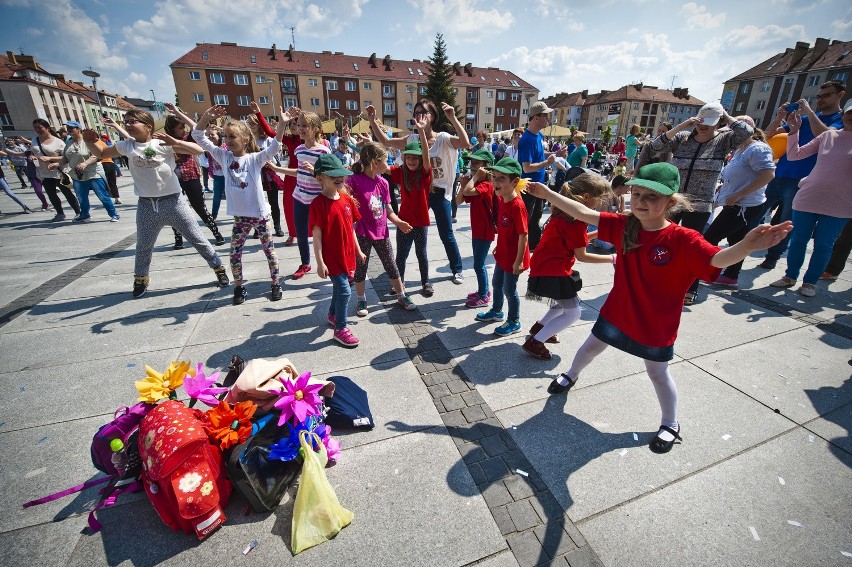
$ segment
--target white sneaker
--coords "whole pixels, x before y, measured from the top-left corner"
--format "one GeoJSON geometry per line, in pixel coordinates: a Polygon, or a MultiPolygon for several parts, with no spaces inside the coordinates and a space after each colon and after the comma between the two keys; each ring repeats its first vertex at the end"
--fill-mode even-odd
{"type": "Polygon", "coordinates": [[[455,273],[453,276],[453,283],[457,285],[461,285],[464,281],[464,277],[462,273],[460,271],[459,273],[455,273]]]}

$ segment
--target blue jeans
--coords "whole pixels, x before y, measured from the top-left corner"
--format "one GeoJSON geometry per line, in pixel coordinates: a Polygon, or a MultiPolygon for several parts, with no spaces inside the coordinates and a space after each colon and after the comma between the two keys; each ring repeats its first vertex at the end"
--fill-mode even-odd
{"type": "Polygon", "coordinates": [[[476,275],[478,288],[477,293],[480,298],[485,298],[489,291],[489,284],[487,276],[487,269],[485,264],[490,247],[492,243],[491,241],[474,238],[472,239],[473,253],[474,271],[476,275]]]}
{"type": "Polygon", "coordinates": [[[90,218],[89,190],[92,189],[107,211],[110,217],[114,217],[118,216],[113,202],[109,195],[105,182],[100,176],[87,181],[73,180],[74,189],[80,205],[80,218],[90,218]]]}
{"type": "Polygon", "coordinates": [[[788,251],[786,276],[794,280],[798,278],[800,270],[804,260],[807,244],[813,234],[814,244],[814,249],[803,279],[803,283],[816,284],[827,265],[832,252],[833,245],[848,219],[819,214],[793,210],[792,217],[794,227],[790,239],[790,246],[788,251]]]}
{"type": "Polygon", "coordinates": [[[445,199],[442,192],[431,191],[428,197],[429,205],[434,214],[437,228],[444,247],[453,274],[461,273],[463,269],[461,256],[456,242],[452,225],[452,220],[451,203],[445,199]]]}
{"type": "Polygon", "coordinates": [[[502,311],[504,295],[508,302],[508,312],[507,321],[514,322],[519,320],[520,301],[517,289],[517,284],[519,276],[509,272],[506,272],[495,263],[494,269],[493,282],[493,299],[492,310],[496,312],[502,311]]]}
{"type": "Polygon", "coordinates": [[[336,275],[330,275],[329,278],[333,285],[333,291],[329,314],[335,315],[335,330],[340,330],[347,327],[347,313],[349,300],[351,296],[351,288],[348,279],[348,274],[344,273],[336,275]]]}
{"type": "MultiPolygon", "coordinates": [[[[773,224],[777,224],[792,219],[792,202],[798,190],[799,179],[780,177],[775,177],[768,185],[766,191],[766,200],[764,204],[763,216],[777,205],[778,211],[773,219],[773,224]]],[[[786,250],[791,237],[790,234],[780,242],[767,250],[767,258],[773,259],[777,261],[786,250]]]]}
{"type": "Polygon", "coordinates": [[[224,176],[213,175],[213,192],[212,215],[215,220],[217,218],[221,201],[224,195],[224,191],[225,183],[224,176]]]}
{"type": "Polygon", "coordinates": [[[309,218],[309,206],[299,201],[294,199],[294,219],[296,230],[297,242],[301,260],[301,265],[310,265],[310,249],[308,240],[310,235],[308,230],[309,218]]]}

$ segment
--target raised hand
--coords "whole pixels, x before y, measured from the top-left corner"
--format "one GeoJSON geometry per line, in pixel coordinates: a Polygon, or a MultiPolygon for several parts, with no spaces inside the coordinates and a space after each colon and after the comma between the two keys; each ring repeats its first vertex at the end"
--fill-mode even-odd
{"type": "Polygon", "coordinates": [[[307,171],[312,174],[314,173],[314,167],[312,163],[306,161],[299,163],[299,168],[303,169],[307,171]]]}
{"type": "Polygon", "coordinates": [[[753,229],[744,237],[743,241],[750,250],[755,251],[770,248],[784,239],[793,228],[792,221],[786,221],[776,225],[763,224],[753,229]]]}
{"type": "Polygon", "coordinates": [[[163,102],[164,106],[170,113],[175,114],[178,112],[176,105],[170,102],[163,102]]]}
{"type": "Polygon", "coordinates": [[[455,117],[455,111],[454,107],[445,102],[442,102],[441,105],[442,110],[445,114],[447,117],[451,119],[455,117]]]}
{"type": "Polygon", "coordinates": [[[550,191],[548,187],[543,184],[536,182],[529,182],[526,187],[526,192],[531,195],[540,198],[545,198],[550,191]]]}
{"type": "Polygon", "coordinates": [[[259,105],[256,101],[252,100],[250,103],[250,107],[251,111],[253,114],[257,114],[261,112],[260,106],[259,105]]]}
{"type": "Polygon", "coordinates": [[[154,133],[151,138],[159,140],[166,146],[173,146],[177,144],[178,140],[171,136],[162,132],[154,133]]]}
{"type": "MultiPolygon", "coordinates": [[[[99,138],[97,132],[91,129],[83,129],[82,134],[83,140],[88,144],[94,144],[99,138]]],[[[113,123],[112,119],[108,119],[113,123]]]]}
{"type": "Polygon", "coordinates": [[[419,130],[424,129],[429,125],[428,115],[420,115],[414,117],[414,123],[415,127],[419,130]]]}
{"type": "Polygon", "coordinates": [[[216,118],[224,116],[227,114],[227,109],[220,105],[216,105],[209,108],[204,112],[212,117],[216,118]]]}
{"type": "Polygon", "coordinates": [[[364,109],[367,115],[368,120],[372,121],[376,120],[376,111],[374,106],[372,105],[367,105],[364,109]]]}
{"type": "Polygon", "coordinates": [[[802,124],[802,119],[799,111],[798,110],[791,113],[787,116],[787,124],[789,128],[789,134],[794,134],[798,132],[802,124]]]}

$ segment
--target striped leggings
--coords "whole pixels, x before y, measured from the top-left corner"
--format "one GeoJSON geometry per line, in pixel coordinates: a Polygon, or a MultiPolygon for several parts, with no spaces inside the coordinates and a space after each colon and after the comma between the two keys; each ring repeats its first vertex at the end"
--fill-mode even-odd
{"type": "Polygon", "coordinates": [[[243,280],[242,273],[242,255],[245,242],[252,230],[256,229],[264,252],[267,258],[272,284],[279,284],[279,263],[268,224],[269,219],[241,216],[234,216],[230,253],[230,264],[234,281],[238,284],[243,280]]]}

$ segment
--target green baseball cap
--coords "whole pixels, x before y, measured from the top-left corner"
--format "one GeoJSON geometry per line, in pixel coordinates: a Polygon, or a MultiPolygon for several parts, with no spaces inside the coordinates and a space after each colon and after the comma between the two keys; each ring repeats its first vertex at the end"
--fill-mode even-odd
{"type": "Polygon", "coordinates": [[[663,195],[671,195],[679,191],[680,181],[680,175],[678,169],[670,163],[666,162],[660,162],[646,165],[639,169],[635,176],[630,180],[626,182],[626,185],[636,185],[650,189],[663,195]]]}
{"type": "Polygon", "coordinates": [[[493,154],[489,151],[485,149],[481,149],[463,156],[463,160],[474,160],[483,162],[489,165],[493,165],[493,154]]]}
{"type": "Polygon", "coordinates": [[[508,157],[504,157],[495,164],[486,166],[485,169],[499,172],[519,177],[522,175],[523,171],[521,165],[516,159],[508,157]]]}
{"type": "Polygon", "coordinates": [[[352,171],[345,168],[339,158],[333,154],[324,154],[317,159],[314,165],[314,175],[315,177],[321,174],[333,177],[343,177],[352,175],[352,171]]]}
{"type": "Polygon", "coordinates": [[[420,142],[412,142],[407,144],[406,144],[405,148],[402,153],[404,155],[413,155],[422,156],[422,148],[420,142]]]}

